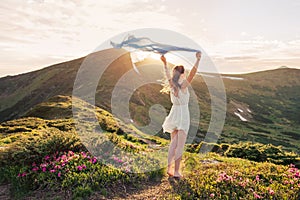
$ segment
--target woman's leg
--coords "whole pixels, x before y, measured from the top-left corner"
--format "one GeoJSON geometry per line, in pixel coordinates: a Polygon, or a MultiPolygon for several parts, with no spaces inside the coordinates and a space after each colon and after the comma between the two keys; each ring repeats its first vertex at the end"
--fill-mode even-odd
{"type": "Polygon", "coordinates": [[[181,161],[184,148],[185,142],[186,142],[187,134],[182,130],[178,130],[178,134],[177,134],[178,136],[176,148],[175,155],[175,170],[174,175],[177,176],[181,176],[181,174],[179,172],[180,167],[180,163],[181,161]]]}
{"type": "Polygon", "coordinates": [[[177,139],[178,141],[177,134],[178,136],[177,132],[179,131],[175,130],[171,133],[171,140],[168,153],[168,171],[167,169],[168,174],[173,175],[173,173],[171,171],[171,166],[174,160],[176,147],[177,145],[177,139]]]}

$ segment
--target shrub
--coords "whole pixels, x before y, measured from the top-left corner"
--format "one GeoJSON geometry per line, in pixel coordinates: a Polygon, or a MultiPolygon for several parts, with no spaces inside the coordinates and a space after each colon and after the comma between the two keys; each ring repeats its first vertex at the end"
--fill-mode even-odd
{"type": "Polygon", "coordinates": [[[213,143],[207,143],[202,141],[198,144],[191,144],[187,145],[186,149],[188,152],[195,153],[201,153],[199,152],[204,153],[208,151],[213,152],[214,152],[222,154],[224,151],[221,147],[220,145],[213,143]]]}
{"type": "Polygon", "coordinates": [[[266,161],[271,162],[277,164],[283,164],[287,165],[292,163],[295,164],[298,156],[297,154],[283,151],[281,147],[272,145],[271,144],[265,145],[257,143],[256,144],[248,143],[238,143],[240,144],[236,144],[230,145],[224,155],[228,157],[233,157],[242,158],[254,161],[260,162],[264,162],[266,161]]]}
{"type": "Polygon", "coordinates": [[[46,155],[50,155],[56,152],[61,152],[69,150],[76,151],[85,150],[85,147],[81,144],[80,140],[77,136],[72,133],[68,133],[60,131],[56,129],[50,129],[46,130],[42,130],[39,132],[39,136],[33,139],[32,137],[24,137],[27,138],[20,143],[13,145],[5,151],[0,153],[0,165],[5,166],[25,165],[32,162],[39,162],[46,155]]]}
{"type": "Polygon", "coordinates": [[[210,154],[205,156],[203,159],[212,158],[222,161],[214,164],[200,164],[202,163],[200,159],[196,159],[187,158],[185,164],[187,168],[192,170],[186,171],[185,179],[174,186],[173,191],[177,196],[172,196],[173,199],[232,199],[247,199],[251,200],[258,199],[300,199],[300,170],[293,165],[289,165],[285,166],[281,165],[277,165],[270,163],[255,163],[247,160],[232,158],[221,157],[216,154],[210,154]]]}

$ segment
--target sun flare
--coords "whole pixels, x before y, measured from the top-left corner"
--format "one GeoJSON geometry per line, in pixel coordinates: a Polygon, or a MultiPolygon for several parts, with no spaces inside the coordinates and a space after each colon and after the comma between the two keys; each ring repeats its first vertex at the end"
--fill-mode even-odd
{"type": "MultiPolygon", "coordinates": [[[[161,55],[157,53],[140,51],[132,51],[131,54],[132,62],[134,63],[142,61],[146,59],[146,58],[150,58],[156,60],[160,60],[161,55]]],[[[188,69],[192,67],[191,63],[187,59],[183,58],[179,55],[174,53],[166,53],[165,56],[168,62],[174,65],[182,65],[186,67],[188,69]]]]}

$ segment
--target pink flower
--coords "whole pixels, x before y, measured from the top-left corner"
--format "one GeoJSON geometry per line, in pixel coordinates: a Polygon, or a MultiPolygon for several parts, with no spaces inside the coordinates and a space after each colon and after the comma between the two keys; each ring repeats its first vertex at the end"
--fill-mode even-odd
{"type": "Polygon", "coordinates": [[[73,156],[74,154],[74,152],[73,151],[69,151],[68,154],[69,156],[73,156]]]}
{"type": "Polygon", "coordinates": [[[256,175],[256,181],[259,181],[260,180],[259,175],[256,175]]]}
{"type": "Polygon", "coordinates": [[[46,160],[47,160],[51,157],[48,155],[47,155],[43,158],[46,160]]]}
{"type": "Polygon", "coordinates": [[[35,167],[31,170],[34,171],[38,171],[39,168],[37,167],[35,167]]]}
{"type": "Polygon", "coordinates": [[[27,175],[26,172],[23,172],[21,175],[21,177],[23,177],[27,175]]]}
{"type": "Polygon", "coordinates": [[[114,162],[115,161],[118,161],[118,158],[117,157],[113,157],[114,162]]]}
{"type": "Polygon", "coordinates": [[[67,160],[67,156],[66,155],[62,155],[61,158],[63,160],[67,160]]]}
{"type": "Polygon", "coordinates": [[[97,162],[97,158],[95,156],[92,160],[92,164],[95,164],[97,162]]]}
{"type": "Polygon", "coordinates": [[[61,173],[59,172],[57,176],[60,177],[61,177],[61,173]]]}
{"type": "Polygon", "coordinates": [[[290,168],[294,168],[296,166],[294,164],[290,164],[290,168]]]}
{"type": "Polygon", "coordinates": [[[84,158],[88,157],[87,156],[85,152],[81,152],[82,157],[84,158]]]}
{"type": "Polygon", "coordinates": [[[46,172],[46,168],[44,166],[42,169],[43,172],[46,172]]]}
{"type": "Polygon", "coordinates": [[[80,171],[83,169],[82,166],[77,166],[77,169],[80,171]]]}
{"type": "Polygon", "coordinates": [[[130,169],[128,165],[125,170],[126,172],[130,172],[130,169]]]}
{"type": "Polygon", "coordinates": [[[36,164],[34,161],[32,164],[33,167],[37,165],[36,164]]]}
{"type": "Polygon", "coordinates": [[[223,173],[219,174],[218,182],[219,181],[224,181],[222,180],[227,181],[232,181],[233,180],[232,176],[227,175],[224,171],[223,173]]]}
{"type": "Polygon", "coordinates": [[[86,165],[83,164],[82,167],[84,169],[86,169],[86,165]]]}
{"type": "Polygon", "coordinates": [[[61,169],[61,166],[59,165],[57,165],[53,168],[57,169],[61,169]]]}
{"type": "Polygon", "coordinates": [[[40,166],[41,167],[45,167],[43,168],[47,167],[47,164],[46,163],[42,163],[40,166]]]}
{"type": "Polygon", "coordinates": [[[214,197],[215,195],[216,194],[212,193],[211,192],[210,197],[214,197]]]}
{"type": "Polygon", "coordinates": [[[288,172],[293,173],[297,171],[297,169],[295,168],[290,168],[288,171],[288,172]]]}
{"type": "Polygon", "coordinates": [[[261,199],[261,196],[259,195],[255,192],[253,192],[255,198],[260,199],[261,199]]]}
{"type": "Polygon", "coordinates": [[[270,195],[274,195],[275,194],[274,190],[270,189],[269,188],[269,193],[270,195]]]}
{"type": "Polygon", "coordinates": [[[245,187],[247,183],[248,182],[240,182],[239,185],[243,187],[245,187]]]}
{"type": "Polygon", "coordinates": [[[51,169],[50,172],[53,173],[57,170],[54,169],[51,169]]]}

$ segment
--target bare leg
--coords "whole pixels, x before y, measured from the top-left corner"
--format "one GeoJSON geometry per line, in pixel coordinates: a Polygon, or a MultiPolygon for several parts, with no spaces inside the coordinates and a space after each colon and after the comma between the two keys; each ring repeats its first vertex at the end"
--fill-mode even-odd
{"type": "Polygon", "coordinates": [[[177,134],[178,136],[177,132],[179,131],[176,130],[171,133],[171,140],[168,153],[168,167],[167,172],[169,175],[173,175],[173,173],[171,171],[171,166],[174,160],[176,147],[177,145],[177,141],[178,139],[177,134]]]}
{"type": "Polygon", "coordinates": [[[175,153],[175,169],[174,176],[179,176],[179,177],[183,176],[179,173],[180,165],[181,161],[184,148],[185,143],[186,141],[187,135],[184,130],[179,130],[177,135],[178,135],[177,145],[175,153]]]}

